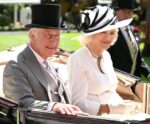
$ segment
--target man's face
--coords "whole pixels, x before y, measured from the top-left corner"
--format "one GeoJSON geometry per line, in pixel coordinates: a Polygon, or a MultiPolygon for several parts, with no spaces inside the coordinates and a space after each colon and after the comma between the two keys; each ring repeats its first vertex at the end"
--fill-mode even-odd
{"type": "Polygon", "coordinates": [[[60,37],[60,29],[49,29],[37,28],[33,28],[35,29],[31,29],[29,34],[30,36],[30,45],[43,59],[47,59],[47,58],[52,56],[56,52],[59,45],[60,37]]]}
{"type": "Polygon", "coordinates": [[[119,9],[117,12],[117,16],[120,21],[123,20],[131,18],[133,14],[133,10],[129,9],[119,9]]]}

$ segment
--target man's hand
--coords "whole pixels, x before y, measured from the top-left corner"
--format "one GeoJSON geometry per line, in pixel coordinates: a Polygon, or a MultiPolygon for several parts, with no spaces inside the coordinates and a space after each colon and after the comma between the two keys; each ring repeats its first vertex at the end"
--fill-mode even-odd
{"type": "Polygon", "coordinates": [[[84,113],[78,108],[78,107],[73,105],[60,103],[57,103],[53,106],[52,111],[53,111],[57,113],[69,115],[76,115],[84,113]]]}

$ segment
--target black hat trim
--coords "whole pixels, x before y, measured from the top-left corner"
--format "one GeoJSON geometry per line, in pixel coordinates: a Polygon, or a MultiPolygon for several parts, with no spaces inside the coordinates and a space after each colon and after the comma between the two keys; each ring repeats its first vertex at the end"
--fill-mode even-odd
{"type": "Polygon", "coordinates": [[[94,24],[89,27],[94,27],[95,26],[102,20],[103,20],[108,12],[109,9],[108,8],[104,15],[95,22],[92,23],[94,24]]]}
{"type": "Polygon", "coordinates": [[[97,10],[96,15],[90,27],[93,26],[91,27],[96,26],[94,24],[99,13],[99,10],[98,12],[97,10]]]}
{"type": "Polygon", "coordinates": [[[64,25],[59,26],[61,27],[52,27],[43,25],[35,24],[29,24],[24,27],[28,29],[33,28],[40,28],[53,29],[65,29],[68,28],[64,25]]]}
{"type": "Polygon", "coordinates": [[[104,25],[99,27],[99,28],[91,30],[84,30],[85,33],[89,33],[94,31],[99,30],[103,28],[108,25],[114,24],[116,21],[116,17],[113,18],[106,23],[104,25]]]}

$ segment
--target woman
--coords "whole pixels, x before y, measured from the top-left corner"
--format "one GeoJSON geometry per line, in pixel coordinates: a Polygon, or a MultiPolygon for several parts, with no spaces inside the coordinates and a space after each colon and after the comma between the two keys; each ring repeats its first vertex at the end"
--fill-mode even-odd
{"type": "Polygon", "coordinates": [[[81,38],[81,43],[85,46],[78,50],[71,55],[68,60],[68,64],[69,80],[71,91],[72,104],[74,104],[81,108],[82,110],[91,114],[98,115],[105,113],[118,114],[129,113],[133,113],[137,107],[138,103],[123,100],[116,91],[117,86],[118,82],[112,63],[111,58],[109,54],[106,50],[112,45],[114,44],[118,36],[118,30],[117,28],[125,26],[129,24],[133,20],[131,19],[125,20],[118,23],[114,14],[113,10],[106,6],[96,5],[98,6],[83,11],[83,18],[82,28],[84,33],[81,38]]]}

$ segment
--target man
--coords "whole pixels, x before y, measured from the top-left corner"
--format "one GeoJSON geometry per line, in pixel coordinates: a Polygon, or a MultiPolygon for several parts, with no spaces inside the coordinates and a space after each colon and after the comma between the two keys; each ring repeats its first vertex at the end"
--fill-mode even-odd
{"type": "Polygon", "coordinates": [[[60,11],[61,6],[57,4],[45,4],[43,5],[33,5],[31,9],[32,9],[32,23],[25,26],[29,30],[29,43],[27,47],[19,54],[16,61],[9,61],[4,70],[3,81],[3,88],[5,96],[10,99],[18,102],[20,106],[27,108],[36,108],[51,111],[57,112],[63,114],[72,115],[76,115],[82,111],[77,107],[69,104],[70,103],[69,99],[69,95],[64,85],[52,64],[48,63],[47,59],[53,55],[56,51],[58,47],[60,39],[60,11]]]}
{"type": "MultiPolygon", "coordinates": [[[[149,79],[150,79],[150,69],[146,63],[145,63],[141,53],[135,37],[133,31],[132,31],[130,26],[127,27],[119,29],[119,33],[117,42],[108,50],[110,52],[114,67],[121,70],[139,77],[143,74],[143,75],[149,79]]],[[[116,13],[118,20],[122,20],[127,19],[132,17],[133,11],[134,10],[136,9],[135,2],[134,0],[115,0],[112,2],[112,6],[116,9],[116,13]]]]}

